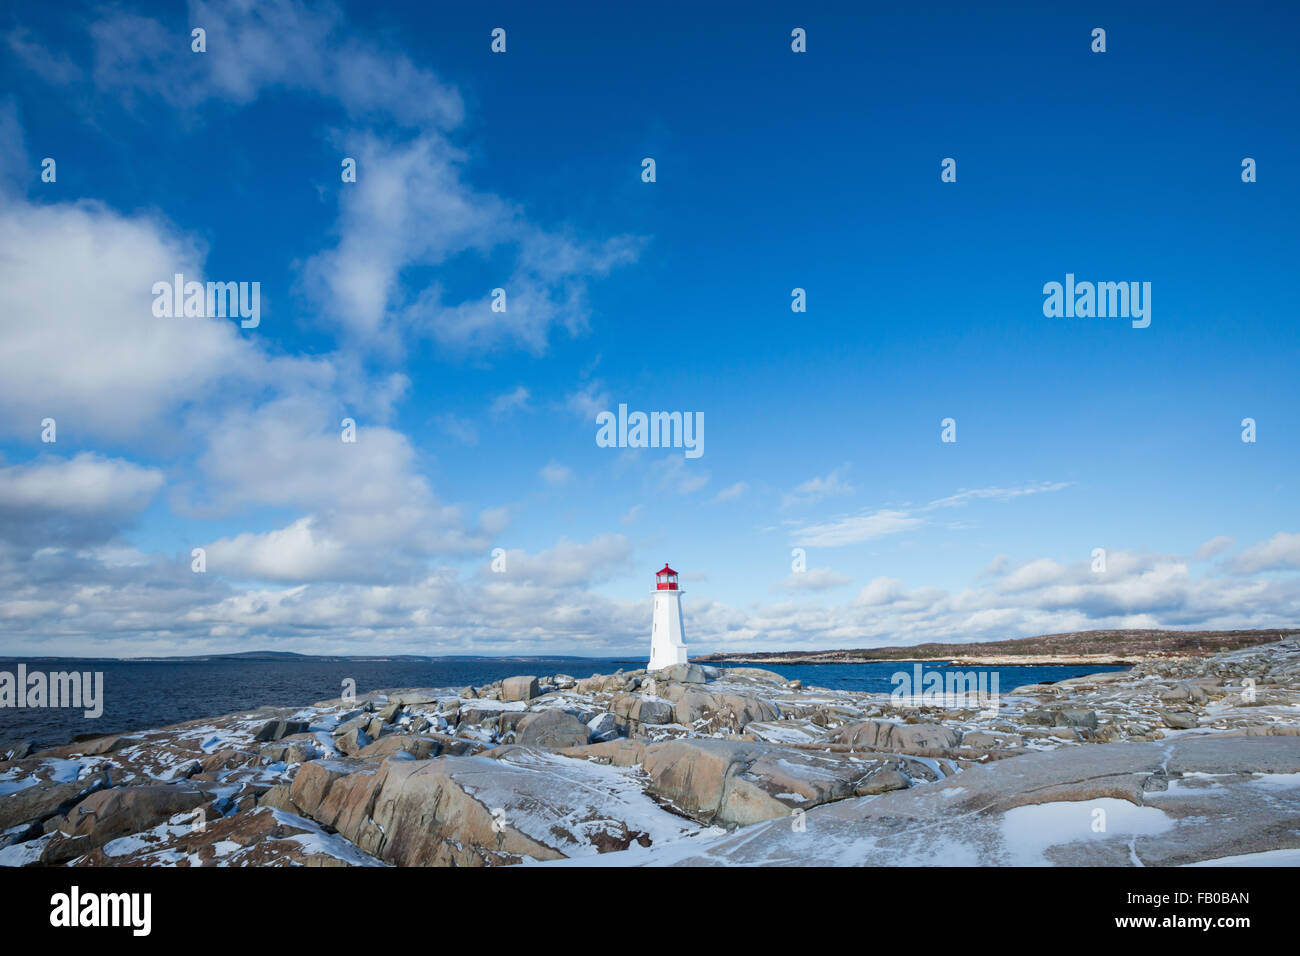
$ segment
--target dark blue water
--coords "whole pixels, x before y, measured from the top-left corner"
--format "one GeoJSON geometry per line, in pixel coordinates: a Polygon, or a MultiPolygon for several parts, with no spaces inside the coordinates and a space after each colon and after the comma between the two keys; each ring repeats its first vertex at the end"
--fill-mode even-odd
{"type": "MultiPolygon", "coordinates": [[[[644,667],[645,659],[455,657],[429,661],[263,661],[223,660],[190,662],[26,661],[28,671],[90,671],[103,673],[103,715],[88,720],[80,709],[0,708],[0,742],[31,739],[44,746],[58,745],[80,735],[142,730],[269,705],[297,707],[340,696],[344,679],[355,680],[358,695],[383,688],[432,687],[458,688],[468,684],[480,685],[514,674],[549,675],[563,673],[578,677],[644,667]]],[[[840,690],[891,692],[891,674],[913,667],[908,663],[786,665],[772,669],[810,685],[840,690]]],[[[962,668],[958,670],[998,671],[1001,692],[1029,683],[1060,680],[1093,672],[1126,668],[1096,665],[1085,667],[1036,667],[962,668]]],[[[0,660],[0,671],[17,672],[17,662],[0,660]]]]}
{"type": "MultiPolygon", "coordinates": [[[[896,686],[891,680],[892,675],[899,672],[913,673],[914,662],[891,661],[856,664],[823,664],[775,665],[766,668],[782,674],[791,680],[801,679],[805,686],[889,694],[896,686]]],[[[999,693],[1007,693],[1017,687],[1034,683],[1051,683],[1091,673],[1129,669],[1128,666],[1111,665],[1063,666],[1049,665],[981,667],[923,662],[924,673],[952,671],[998,674],[999,693]]]]}

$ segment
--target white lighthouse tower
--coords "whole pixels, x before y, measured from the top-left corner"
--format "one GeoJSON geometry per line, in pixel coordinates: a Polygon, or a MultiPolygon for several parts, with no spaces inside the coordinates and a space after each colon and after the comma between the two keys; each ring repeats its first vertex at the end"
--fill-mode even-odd
{"type": "Polygon", "coordinates": [[[653,593],[654,597],[651,653],[648,669],[652,671],[663,669],[673,665],[687,663],[680,599],[682,591],[678,588],[678,574],[665,563],[664,567],[656,573],[656,587],[653,593]]]}

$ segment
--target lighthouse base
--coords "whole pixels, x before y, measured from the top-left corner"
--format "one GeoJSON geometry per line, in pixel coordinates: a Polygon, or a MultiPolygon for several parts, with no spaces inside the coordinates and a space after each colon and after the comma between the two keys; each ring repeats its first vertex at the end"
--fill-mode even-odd
{"type": "Polygon", "coordinates": [[[682,590],[663,590],[654,592],[654,606],[651,651],[648,667],[650,671],[660,670],[674,665],[687,663],[687,649],[684,643],[680,598],[682,590]]]}
{"type": "Polygon", "coordinates": [[[688,664],[686,648],[683,644],[675,647],[652,647],[652,652],[647,671],[655,671],[662,670],[677,664],[688,664]]]}

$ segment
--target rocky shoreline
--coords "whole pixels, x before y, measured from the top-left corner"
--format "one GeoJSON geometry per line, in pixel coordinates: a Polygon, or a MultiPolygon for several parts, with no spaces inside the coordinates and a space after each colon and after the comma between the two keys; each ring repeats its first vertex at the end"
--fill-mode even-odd
{"type": "Polygon", "coordinates": [[[151,731],[101,737],[35,752],[24,743],[0,746],[0,866],[234,866],[963,864],[1174,865],[1236,858],[1300,862],[1300,641],[1286,640],[1209,656],[1147,660],[1127,672],[1110,672],[1003,692],[993,706],[946,702],[903,707],[889,695],[826,690],[762,669],[682,665],[651,674],[517,676],[476,688],[387,690],[300,708],[265,708],[151,731]]]}

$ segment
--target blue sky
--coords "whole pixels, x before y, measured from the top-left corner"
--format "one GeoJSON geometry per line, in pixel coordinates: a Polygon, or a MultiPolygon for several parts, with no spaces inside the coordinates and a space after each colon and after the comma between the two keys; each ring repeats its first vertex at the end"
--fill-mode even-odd
{"type": "Polygon", "coordinates": [[[1097,626],[1291,626],[1300,608],[1296,351],[1297,96],[1294,11],[1284,5],[1184,6],[1176,17],[1121,5],[934,5],[897,11],[763,4],[701,12],[692,5],[442,8],[425,5],[270,2],[10,7],[0,18],[0,533],[0,652],[141,654],[262,649],[356,653],[624,653],[647,643],[651,573],[666,559],[682,572],[691,651],[988,640],[1097,626]],[[261,324],[152,316],[150,287],[179,271],[198,280],[261,282],[261,324]],[[594,414],[618,407],[703,413],[705,450],[598,448],[594,414]],[[1042,286],[1069,273],[1081,280],[1151,282],[1151,320],[1044,317],[1042,286]],[[344,156],[358,159],[357,183],[339,179],[344,156]],[[344,416],[359,423],[355,445],[339,440],[344,416]],[[207,52],[190,52],[191,28],[205,28],[207,52]],[[490,289],[506,289],[507,312],[490,311],[490,289]],[[790,51],[792,28],[807,30],[807,53],[790,51]],[[940,442],[940,421],[956,419],[957,442],[940,442]],[[939,181],[944,157],[957,160],[957,182],[939,181]],[[807,290],[807,313],[790,311],[793,288],[807,290]],[[1258,182],[1242,183],[1242,158],[1257,161],[1258,182]],[[494,27],[507,30],[506,53],[489,50],[494,27]],[[42,158],[57,160],[56,182],[41,182],[42,158]],[[41,442],[43,418],[57,420],[57,442],[41,442]],[[1090,51],[1093,28],[1106,29],[1106,52],[1090,51]],[[207,572],[191,571],[192,548],[205,549],[207,572]],[[642,158],[655,158],[656,182],[641,181],[642,158]],[[1245,417],[1256,420],[1257,442],[1240,440],[1245,417]]]}

